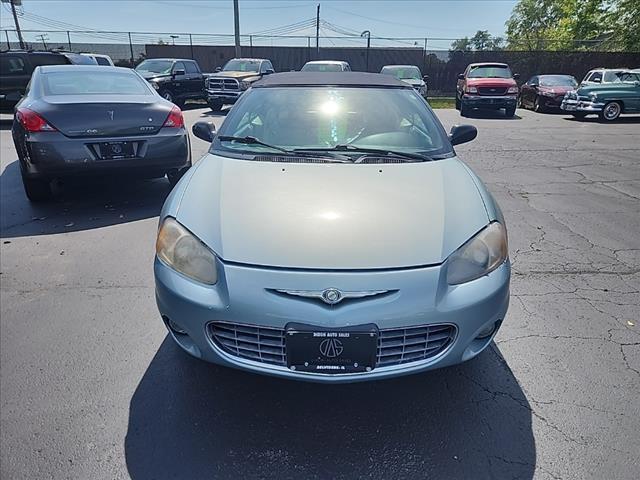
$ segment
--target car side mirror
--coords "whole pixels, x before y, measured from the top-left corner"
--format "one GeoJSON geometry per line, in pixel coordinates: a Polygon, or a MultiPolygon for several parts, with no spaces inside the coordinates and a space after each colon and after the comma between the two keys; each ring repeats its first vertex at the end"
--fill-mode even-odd
{"type": "Polygon", "coordinates": [[[518,80],[520,78],[520,74],[518,73],[514,73],[513,75],[513,79],[518,80]]]}
{"type": "Polygon", "coordinates": [[[275,73],[276,72],[272,69],[267,69],[264,73],[264,75],[267,75],[275,73]]]}
{"type": "Polygon", "coordinates": [[[175,76],[179,76],[187,74],[186,73],[184,69],[177,69],[173,71],[173,75],[175,76]]]}
{"type": "Polygon", "coordinates": [[[452,145],[457,145],[469,142],[473,140],[477,137],[477,130],[475,126],[469,125],[456,125],[451,128],[450,133],[448,137],[452,145]]]}
{"type": "Polygon", "coordinates": [[[222,71],[222,67],[218,66],[217,66],[214,71],[217,72],[218,72],[222,71]]]}
{"type": "Polygon", "coordinates": [[[464,80],[465,78],[464,74],[463,73],[459,73],[461,74],[458,74],[457,78],[460,80],[464,80]]]}
{"type": "Polygon", "coordinates": [[[193,125],[192,130],[193,134],[198,138],[207,142],[211,143],[216,135],[216,130],[215,126],[213,122],[203,121],[198,121],[193,125]]]}
{"type": "Polygon", "coordinates": [[[425,75],[422,77],[423,81],[427,82],[429,79],[429,75],[425,75]]]}
{"type": "Polygon", "coordinates": [[[592,80],[590,80],[594,83],[601,83],[602,80],[599,78],[595,78],[592,80]]]}

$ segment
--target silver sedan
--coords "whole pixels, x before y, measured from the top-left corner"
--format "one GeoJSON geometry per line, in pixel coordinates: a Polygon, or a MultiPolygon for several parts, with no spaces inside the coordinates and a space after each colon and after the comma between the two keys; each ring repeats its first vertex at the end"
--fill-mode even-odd
{"type": "Polygon", "coordinates": [[[474,139],[477,132],[473,126],[455,126],[448,135],[423,98],[411,86],[388,75],[353,73],[326,74],[302,73],[273,74],[252,87],[232,109],[219,132],[203,121],[194,125],[194,135],[212,142],[209,153],[183,177],[168,198],[161,213],[154,266],[158,309],[174,341],[188,353],[205,361],[269,375],[321,382],[349,382],[392,377],[455,364],[473,358],[489,345],[508,312],[510,271],[505,222],[497,204],[477,176],[456,155],[453,145],[474,139]]]}

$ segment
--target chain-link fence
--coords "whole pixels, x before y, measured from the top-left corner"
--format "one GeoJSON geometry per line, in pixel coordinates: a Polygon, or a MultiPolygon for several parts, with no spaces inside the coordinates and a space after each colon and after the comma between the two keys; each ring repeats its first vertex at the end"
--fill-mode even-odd
{"type": "MultiPolygon", "coordinates": [[[[487,61],[508,63],[514,72],[520,73],[522,82],[534,74],[555,73],[571,74],[580,80],[588,70],[597,67],[640,67],[640,52],[599,52],[592,43],[589,51],[456,51],[449,48],[456,39],[430,38],[391,38],[371,37],[368,49],[368,37],[340,36],[320,36],[318,49],[315,37],[303,36],[245,35],[241,37],[242,56],[269,58],[277,71],[299,70],[306,61],[320,59],[346,60],[357,71],[379,72],[384,64],[409,64],[419,66],[424,73],[429,75],[429,91],[435,95],[451,95],[455,91],[456,77],[469,63],[487,61]]],[[[211,72],[235,56],[234,35],[144,32],[68,31],[46,31],[24,30],[25,48],[50,50],[56,49],[107,54],[120,66],[132,66],[147,58],[170,57],[196,59],[204,72],[211,72]]],[[[0,34],[1,48],[20,49],[15,30],[1,30],[0,34]]]]}

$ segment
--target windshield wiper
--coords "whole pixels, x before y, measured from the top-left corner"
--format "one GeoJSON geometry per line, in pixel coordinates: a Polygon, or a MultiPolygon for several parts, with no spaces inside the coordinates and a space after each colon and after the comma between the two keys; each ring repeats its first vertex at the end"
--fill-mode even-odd
{"type": "MultiPolygon", "coordinates": [[[[435,158],[416,153],[403,152],[391,150],[383,149],[359,147],[351,144],[340,144],[330,148],[319,148],[299,149],[293,150],[296,151],[339,151],[359,153],[357,152],[400,158],[404,158],[407,162],[430,161],[435,159],[435,158]]],[[[361,157],[353,163],[360,163],[361,157]]]]}
{"type": "MultiPolygon", "coordinates": [[[[318,157],[318,155],[311,152],[301,151],[297,149],[292,150],[269,144],[251,136],[240,137],[232,136],[218,136],[217,139],[221,141],[229,141],[251,145],[258,145],[273,149],[280,152],[290,155],[295,155],[307,157],[318,157]]],[[[326,157],[328,157],[328,161],[343,163],[351,163],[352,161],[349,157],[338,154],[333,154],[328,151],[323,151],[326,157]]]]}

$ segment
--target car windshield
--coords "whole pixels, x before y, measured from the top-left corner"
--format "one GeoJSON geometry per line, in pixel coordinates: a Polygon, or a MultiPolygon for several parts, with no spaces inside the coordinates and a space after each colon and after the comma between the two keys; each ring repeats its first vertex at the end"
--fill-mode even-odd
{"type": "Polygon", "coordinates": [[[62,54],[69,59],[71,63],[79,65],[96,65],[97,61],[92,57],[78,54],[70,53],[66,53],[62,54]]]}
{"type": "Polygon", "coordinates": [[[420,80],[422,76],[420,71],[417,67],[411,66],[406,67],[384,67],[380,73],[385,74],[391,75],[398,79],[403,80],[409,80],[413,79],[416,80],[420,80]]]}
{"type": "Polygon", "coordinates": [[[136,67],[136,70],[141,72],[160,73],[170,73],[173,63],[172,61],[162,60],[145,60],[136,67]]]}
{"type": "Polygon", "coordinates": [[[254,72],[258,72],[260,67],[260,61],[246,60],[234,59],[227,62],[222,71],[241,71],[254,72]]]}
{"type": "Polygon", "coordinates": [[[505,66],[479,66],[471,69],[466,78],[512,78],[512,74],[510,69],[505,66]]]}
{"type": "Polygon", "coordinates": [[[86,72],[74,71],[69,71],[65,72],[52,72],[42,75],[44,90],[46,95],[91,95],[108,94],[131,95],[142,95],[151,94],[144,81],[137,75],[132,72],[104,72],[90,71],[86,72]]]}
{"type": "Polygon", "coordinates": [[[306,63],[300,71],[317,72],[338,72],[342,71],[342,65],[335,63],[306,63]]]}
{"type": "MultiPolygon", "coordinates": [[[[346,144],[357,155],[357,148],[381,149],[432,156],[452,153],[452,148],[438,121],[422,99],[413,89],[309,86],[305,87],[281,87],[255,88],[247,92],[231,111],[220,130],[219,137],[252,137],[279,149],[293,150],[300,149],[344,149],[346,144]]],[[[276,148],[244,142],[222,141],[218,140],[211,146],[215,150],[277,154],[276,148]]]]}
{"type": "Polygon", "coordinates": [[[573,87],[577,86],[577,82],[574,77],[568,76],[563,76],[557,75],[559,76],[544,76],[540,77],[540,85],[543,86],[553,87],[554,86],[568,86],[573,87]]]}

